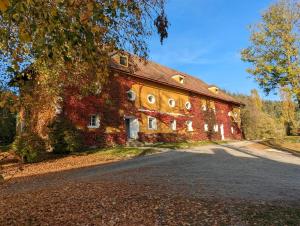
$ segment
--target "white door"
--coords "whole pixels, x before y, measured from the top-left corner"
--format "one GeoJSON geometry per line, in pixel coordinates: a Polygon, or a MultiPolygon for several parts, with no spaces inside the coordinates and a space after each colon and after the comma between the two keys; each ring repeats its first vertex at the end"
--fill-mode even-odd
{"type": "Polygon", "coordinates": [[[224,126],[225,125],[221,124],[220,129],[221,135],[221,139],[224,140],[225,139],[224,134],[224,126]]]}
{"type": "Polygon", "coordinates": [[[138,119],[133,118],[131,119],[130,120],[130,131],[129,129],[130,134],[130,138],[135,139],[139,138],[138,137],[139,127],[139,123],[138,119]]]}

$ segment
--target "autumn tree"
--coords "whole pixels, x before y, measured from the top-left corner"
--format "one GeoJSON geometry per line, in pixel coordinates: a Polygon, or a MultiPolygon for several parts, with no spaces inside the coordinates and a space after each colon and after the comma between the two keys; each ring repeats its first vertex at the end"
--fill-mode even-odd
{"type": "Polygon", "coordinates": [[[17,96],[10,91],[6,90],[1,90],[0,88],[0,144],[8,144],[12,142],[14,138],[15,135],[17,106],[17,96]]]}
{"type": "Polygon", "coordinates": [[[7,62],[7,72],[10,78],[18,76],[22,77],[23,68],[30,64],[33,69],[44,75],[41,81],[56,88],[64,82],[69,83],[78,83],[82,86],[81,76],[87,72],[93,74],[89,81],[94,80],[87,85],[93,88],[92,84],[97,88],[107,75],[109,54],[115,51],[128,51],[146,59],[148,51],[146,38],[153,34],[154,28],[160,36],[161,42],[167,37],[168,22],[164,10],[165,4],[164,0],[65,0],[29,0],[25,1],[13,0],[0,0],[0,56],[3,62],[7,62]],[[62,79],[61,74],[65,75],[62,79]]]}
{"type": "Polygon", "coordinates": [[[276,138],[280,138],[284,136],[284,128],[283,124],[279,118],[277,118],[270,114],[264,111],[264,107],[265,103],[261,98],[256,90],[251,90],[251,96],[239,95],[234,95],[245,104],[241,111],[241,116],[242,128],[244,135],[246,139],[259,139],[276,138]]]}
{"type": "Polygon", "coordinates": [[[19,98],[21,108],[19,112],[22,134],[15,142],[16,146],[20,153],[24,153],[24,157],[31,159],[35,156],[34,147],[45,147],[41,139],[47,139],[47,126],[56,115],[55,110],[63,100],[65,88],[70,87],[78,89],[79,95],[85,95],[94,94],[104,86],[109,74],[110,57],[113,53],[126,51],[147,60],[148,53],[147,38],[155,32],[159,34],[161,43],[168,36],[167,29],[169,24],[164,10],[165,6],[165,0],[30,0],[23,1],[15,0],[0,0],[0,49],[1,71],[5,71],[7,76],[0,75],[0,83],[12,85],[22,87],[19,98]],[[28,140],[32,140],[31,144],[23,146],[28,140]],[[25,146],[32,147],[30,153],[25,146]]]}
{"type": "Polygon", "coordinates": [[[282,120],[285,126],[287,135],[295,135],[297,134],[298,124],[296,116],[296,108],[295,104],[292,99],[290,94],[288,93],[283,90],[281,91],[282,109],[282,116],[281,120],[282,120]]]}
{"type": "Polygon", "coordinates": [[[55,103],[63,91],[66,86],[78,87],[82,93],[87,94],[91,92],[95,93],[103,84],[109,74],[110,55],[118,51],[127,51],[147,60],[148,52],[146,40],[156,30],[160,37],[161,43],[167,36],[168,21],[164,11],[165,4],[164,0],[53,0],[29,0],[25,1],[13,0],[0,0],[0,50],[1,70],[0,83],[4,85],[11,81],[10,85],[22,86],[24,80],[34,80],[35,84],[20,96],[21,106],[32,108],[35,103],[47,109],[46,103],[55,103]]]}
{"type": "Polygon", "coordinates": [[[300,41],[300,32],[299,28],[300,16],[300,2],[296,0],[281,0],[274,4],[262,14],[262,21],[255,25],[251,26],[251,45],[242,51],[242,60],[249,63],[253,66],[247,70],[252,74],[267,94],[279,88],[284,88],[292,94],[300,107],[300,57],[299,53],[300,41]]]}

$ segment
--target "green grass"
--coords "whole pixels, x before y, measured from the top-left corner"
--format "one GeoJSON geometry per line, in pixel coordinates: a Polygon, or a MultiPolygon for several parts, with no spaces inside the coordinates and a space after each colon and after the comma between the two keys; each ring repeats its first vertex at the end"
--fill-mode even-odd
{"type": "Polygon", "coordinates": [[[121,147],[115,147],[113,148],[97,148],[88,150],[81,152],[73,153],[76,155],[80,155],[95,154],[103,156],[103,157],[111,159],[118,158],[122,159],[123,158],[129,158],[147,155],[159,152],[157,149],[151,148],[141,148],[121,147]]]}
{"type": "Polygon", "coordinates": [[[224,141],[199,141],[197,142],[186,142],[168,143],[159,143],[150,145],[150,147],[162,148],[175,149],[184,149],[189,148],[206,145],[213,144],[224,144],[228,142],[224,141]]]}
{"type": "Polygon", "coordinates": [[[11,146],[12,145],[0,145],[0,152],[6,152],[10,150],[11,146]]]}

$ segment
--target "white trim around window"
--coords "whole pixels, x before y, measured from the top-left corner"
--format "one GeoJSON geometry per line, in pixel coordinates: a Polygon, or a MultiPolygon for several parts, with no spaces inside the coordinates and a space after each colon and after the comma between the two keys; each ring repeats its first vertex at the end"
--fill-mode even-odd
{"type": "Polygon", "coordinates": [[[192,130],[193,132],[193,122],[189,120],[189,121],[186,122],[187,127],[187,131],[191,132],[192,130]]]}
{"type": "Polygon", "coordinates": [[[100,126],[100,119],[99,115],[95,114],[91,115],[90,114],[90,119],[89,123],[88,128],[99,128],[100,126]]]}
{"type": "Polygon", "coordinates": [[[189,110],[190,110],[192,106],[191,105],[191,104],[188,100],[185,104],[186,109],[189,110]]]}
{"type": "Polygon", "coordinates": [[[132,90],[130,90],[126,92],[127,94],[127,96],[128,100],[133,101],[136,99],[136,93],[132,90]]]}
{"type": "Polygon", "coordinates": [[[154,95],[153,94],[149,94],[147,97],[147,99],[150,104],[154,104],[156,100],[154,95]]]}
{"type": "Polygon", "coordinates": [[[207,132],[209,128],[208,129],[208,124],[204,124],[204,131],[207,132]]]}
{"type": "Polygon", "coordinates": [[[176,103],[174,99],[170,99],[169,98],[168,103],[170,107],[175,107],[176,103]]]}
{"type": "Polygon", "coordinates": [[[171,129],[172,131],[176,131],[177,129],[177,123],[175,119],[171,121],[171,129]]]}
{"type": "Polygon", "coordinates": [[[151,130],[157,130],[157,119],[153,117],[149,116],[148,117],[148,129],[151,130]]]}

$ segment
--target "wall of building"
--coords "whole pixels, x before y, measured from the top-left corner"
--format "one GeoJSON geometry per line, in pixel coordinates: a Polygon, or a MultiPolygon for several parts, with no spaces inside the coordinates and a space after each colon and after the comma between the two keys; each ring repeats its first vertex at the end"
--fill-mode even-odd
{"type": "Polygon", "coordinates": [[[127,140],[125,121],[125,117],[136,117],[139,121],[139,130],[138,139],[143,142],[171,142],[191,140],[190,141],[213,139],[221,140],[220,125],[224,125],[225,139],[241,139],[241,132],[237,123],[233,122],[232,118],[227,114],[233,110],[234,106],[228,103],[220,101],[208,99],[202,96],[196,95],[170,87],[117,73],[113,73],[99,95],[84,97],[80,97],[76,91],[71,89],[66,92],[64,107],[64,113],[76,126],[82,130],[87,145],[92,146],[103,146],[119,144],[124,145],[127,140]],[[100,122],[99,128],[88,128],[90,116],[95,114],[99,116],[100,122]],[[148,128],[148,116],[157,118],[157,129],[155,130],[148,128]],[[134,91],[136,97],[134,101],[128,100],[127,93],[130,90],[134,91]],[[193,131],[188,131],[186,121],[192,121],[193,125],[193,131]],[[155,103],[150,104],[147,98],[150,94],[155,96],[155,103]],[[171,123],[175,118],[177,126],[176,131],[171,130],[171,123]],[[174,108],[169,106],[169,99],[174,99],[176,104],[174,108]],[[209,124],[210,132],[204,131],[204,124],[209,124]],[[185,106],[186,102],[190,102],[192,107],[187,110],[185,106]],[[218,132],[212,131],[213,125],[218,125],[218,132]],[[203,111],[203,103],[207,103],[207,110],[203,111]],[[209,106],[214,107],[216,111],[210,110],[209,106]]]}

